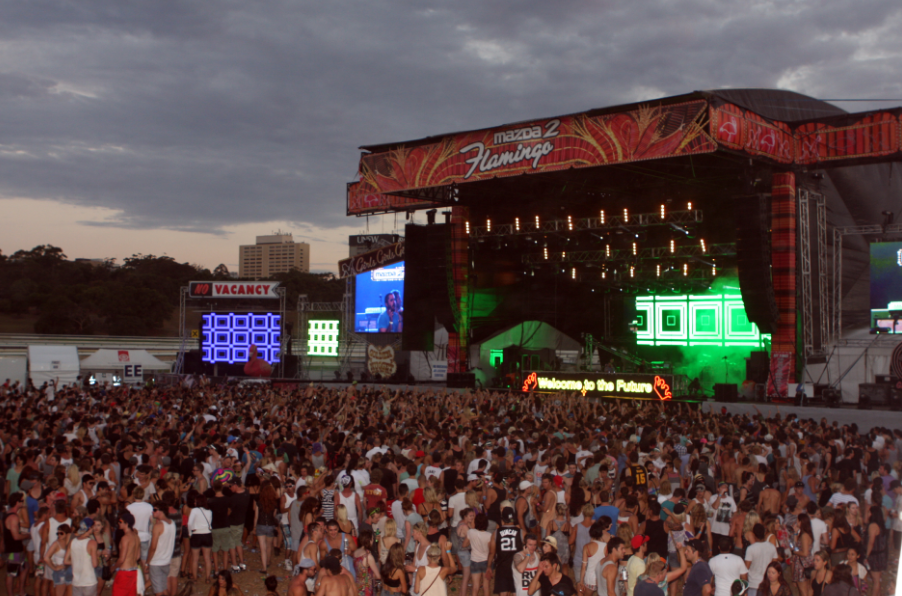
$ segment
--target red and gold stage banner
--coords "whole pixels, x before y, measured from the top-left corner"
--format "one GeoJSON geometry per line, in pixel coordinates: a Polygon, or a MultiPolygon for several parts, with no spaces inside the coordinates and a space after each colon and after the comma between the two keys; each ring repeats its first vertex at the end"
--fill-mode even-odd
{"type": "Polygon", "coordinates": [[[390,245],[381,247],[365,253],[339,261],[339,278],[345,278],[353,276],[405,260],[405,243],[402,241],[390,245]]]}
{"type": "Polygon", "coordinates": [[[383,194],[365,183],[353,182],[347,185],[347,215],[361,215],[369,213],[375,213],[393,210],[402,210],[406,208],[426,208],[432,205],[430,202],[406,197],[383,194]]]}
{"type": "Polygon", "coordinates": [[[448,136],[435,143],[413,147],[402,146],[386,152],[363,155],[360,164],[361,183],[348,191],[348,214],[365,213],[381,203],[397,209],[396,200],[410,200],[379,195],[495,178],[632,162],[684,155],[714,152],[718,148],[707,133],[707,101],[698,100],[685,103],[658,107],[644,106],[632,111],[594,116],[579,114],[448,136]]]}
{"type": "Polygon", "coordinates": [[[769,158],[781,163],[793,163],[795,140],[790,127],[781,122],[769,121],[754,113],[731,104],[726,104],[718,107],[711,107],[709,113],[711,134],[720,145],[755,155],[769,158]]]}
{"type": "Polygon", "coordinates": [[[900,150],[900,124],[897,115],[887,112],[879,112],[870,114],[847,126],[835,126],[818,122],[806,123],[796,128],[796,163],[808,165],[843,159],[886,156],[900,150]]]}

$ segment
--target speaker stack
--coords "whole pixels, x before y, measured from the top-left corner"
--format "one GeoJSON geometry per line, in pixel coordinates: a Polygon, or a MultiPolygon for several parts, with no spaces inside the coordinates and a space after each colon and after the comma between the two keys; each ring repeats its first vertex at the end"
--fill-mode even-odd
{"type": "Polygon", "coordinates": [[[715,384],[714,389],[715,401],[731,403],[734,403],[738,401],[738,388],[736,384],[715,384]]]}
{"type": "Polygon", "coordinates": [[[408,224],[405,229],[405,279],[404,324],[402,335],[402,351],[429,351],[433,350],[435,323],[436,319],[451,332],[455,327],[451,306],[448,281],[448,244],[450,237],[450,225],[441,224],[424,226],[408,224]]]}
{"type": "Polygon", "coordinates": [[[740,288],[745,310],[749,320],[757,325],[761,333],[774,334],[779,318],[779,311],[776,302],[771,274],[771,256],[769,230],[768,196],[761,194],[739,197],[736,209],[737,223],[737,263],[740,288]]]}

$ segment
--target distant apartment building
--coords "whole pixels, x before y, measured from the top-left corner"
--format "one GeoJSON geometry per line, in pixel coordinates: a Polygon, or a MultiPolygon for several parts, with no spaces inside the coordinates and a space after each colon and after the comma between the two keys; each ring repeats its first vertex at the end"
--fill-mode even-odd
{"type": "Polygon", "coordinates": [[[255,245],[243,245],[239,247],[239,278],[267,278],[275,274],[287,272],[293,269],[308,273],[310,269],[310,244],[295,242],[291,234],[284,234],[278,233],[273,235],[257,236],[255,245]]]}

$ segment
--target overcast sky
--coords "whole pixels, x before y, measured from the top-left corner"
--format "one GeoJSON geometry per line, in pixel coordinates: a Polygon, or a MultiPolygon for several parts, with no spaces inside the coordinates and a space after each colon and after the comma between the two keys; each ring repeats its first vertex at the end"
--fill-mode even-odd
{"type": "MultiPolygon", "coordinates": [[[[360,145],[397,141],[717,87],[781,87],[823,98],[902,98],[902,5],[896,0],[743,2],[718,0],[603,2],[592,1],[458,0],[452,3],[417,0],[234,1],[224,0],[10,0],[0,3],[0,248],[6,254],[45,243],[62,246],[70,257],[125,257],[134,253],[155,254],[213,267],[222,262],[237,270],[238,246],[280,228],[312,244],[312,269],[333,271],[347,252],[346,235],[366,231],[367,220],[345,217],[345,184],[355,178],[360,145]]],[[[397,222],[394,216],[369,220],[369,232],[390,232],[397,222]]],[[[850,111],[902,105],[902,100],[889,103],[840,103],[850,111]]]]}

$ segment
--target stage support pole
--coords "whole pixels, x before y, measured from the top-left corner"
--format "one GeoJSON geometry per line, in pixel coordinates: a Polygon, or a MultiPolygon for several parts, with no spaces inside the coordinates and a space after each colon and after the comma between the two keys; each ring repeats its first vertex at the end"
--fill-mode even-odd
{"type": "Polygon", "coordinates": [[[771,395],[789,396],[789,385],[795,383],[797,346],[797,278],[796,274],[797,252],[796,246],[797,238],[796,180],[793,172],[774,173],[772,180],[771,207],[771,250],[773,286],[780,317],[776,332],[772,338],[771,370],[773,371],[770,384],[771,395]]]}

